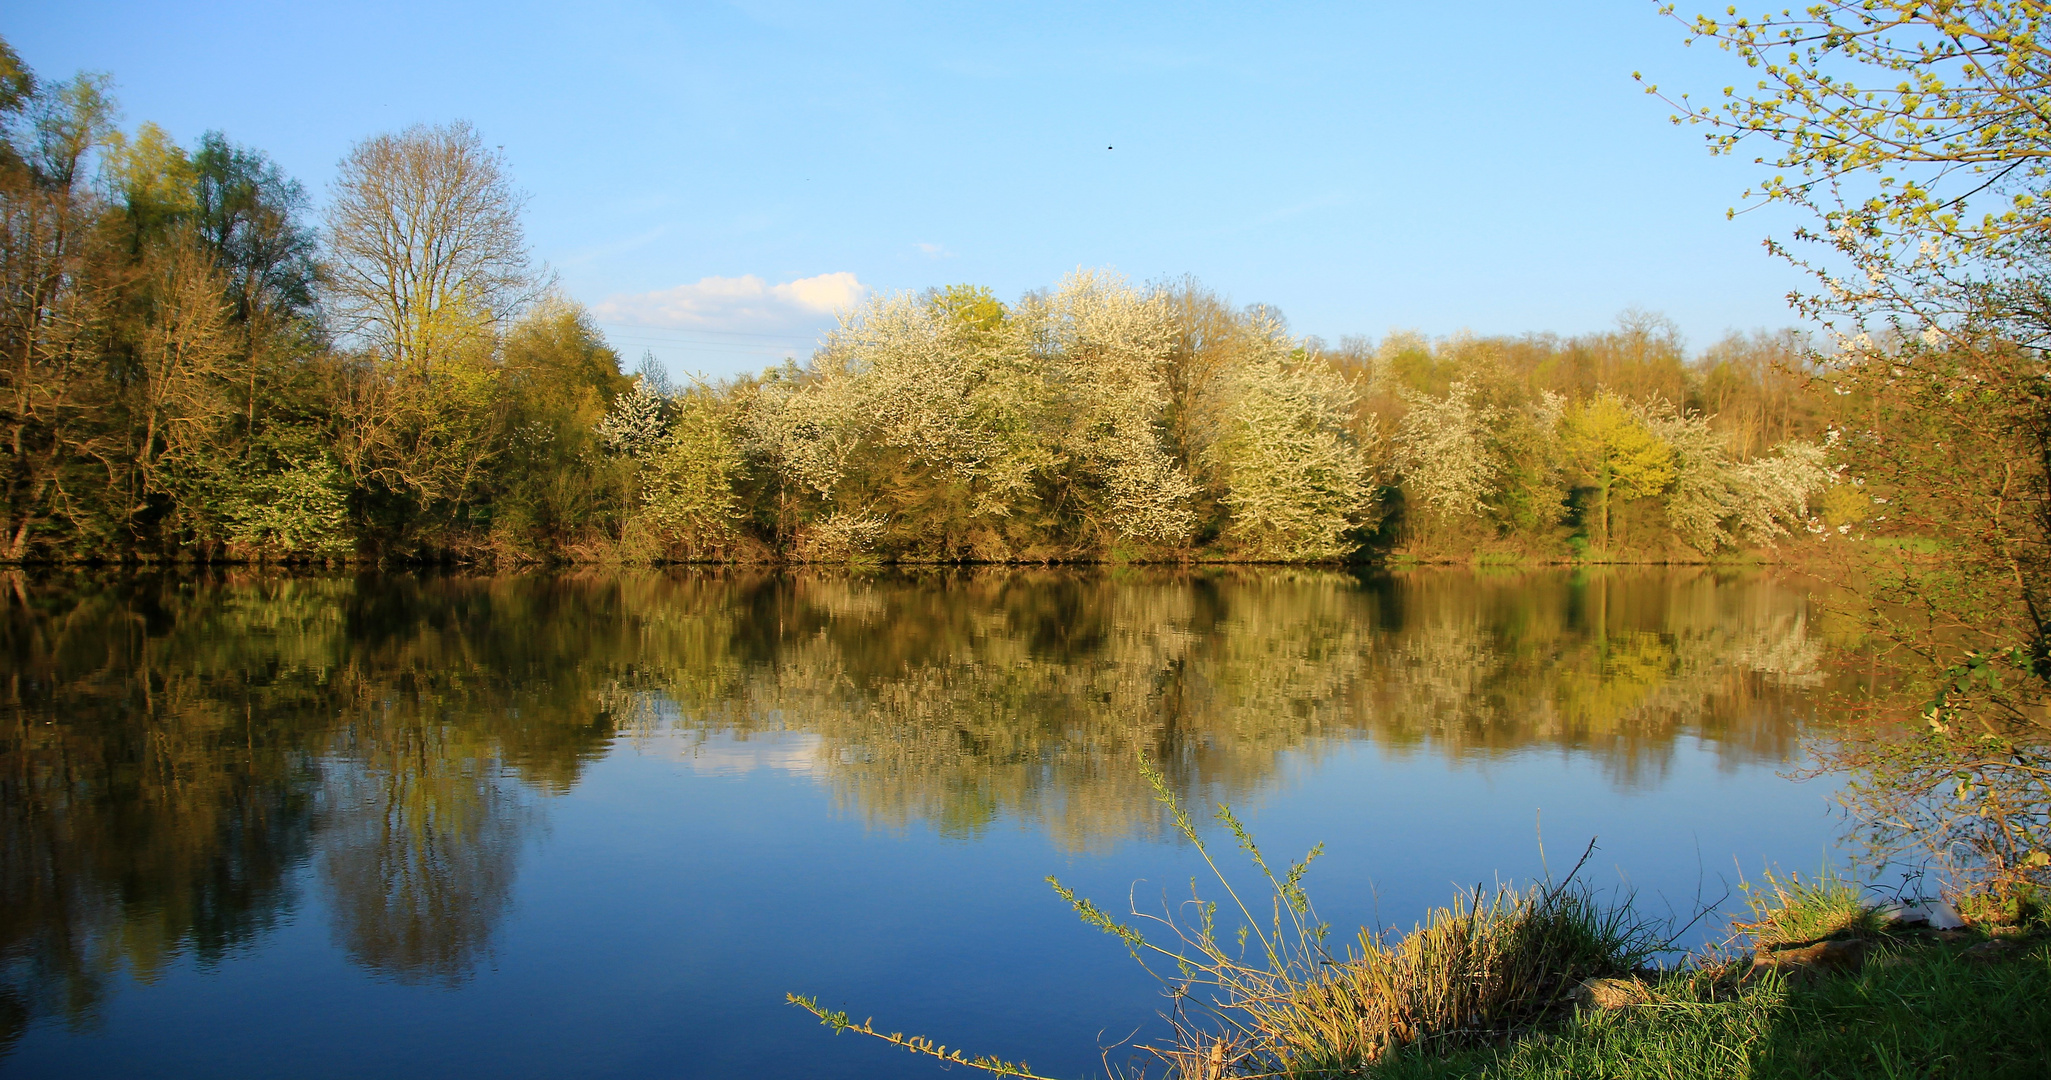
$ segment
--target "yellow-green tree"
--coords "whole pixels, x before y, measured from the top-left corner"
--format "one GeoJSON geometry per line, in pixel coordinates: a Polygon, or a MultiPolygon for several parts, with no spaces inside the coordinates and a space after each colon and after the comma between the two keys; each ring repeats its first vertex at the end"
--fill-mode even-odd
{"type": "Polygon", "coordinates": [[[631,463],[606,455],[600,431],[615,401],[629,391],[629,380],[620,373],[618,354],[610,348],[586,309],[563,296],[547,296],[509,327],[501,347],[502,380],[508,411],[504,451],[493,463],[489,494],[493,545],[524,558],[546,559],[616,537],[630,508],[631,463]]]}
{"type": "Polygon", "coordinates": [[[1595,546],[1606,549],[1612,545],[1612,501],[1642,498],[1662,492],[1675,476],[1673,449],[1653,433],[1624,401],[1612,393],[1603,393],[1570,412],[1562,419],[1561,444],[1594,493],[1595,546]]]}

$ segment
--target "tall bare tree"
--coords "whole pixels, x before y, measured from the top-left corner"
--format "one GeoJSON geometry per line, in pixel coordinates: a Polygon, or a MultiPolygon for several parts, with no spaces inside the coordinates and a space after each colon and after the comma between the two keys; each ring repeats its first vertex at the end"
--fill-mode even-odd
{"type": "Polygon", "coordinates": [[[461,339],[510,316],[533,296],[535,281],[519,216],[525,199],[510,183],[502,153],[487,150],[471,125],[460,121],[441,126],[418,125],[398,134],[379,135],[358,144],[340,165],[326,217],[330,258],[329,309],[343,328],[388,361],[431,367],[439,353],[461,345],[461,339]]]}
{"type": "Polygon", "coordinates": [[[362,363],[351,373],[343,401],[343,462],[357,478],[428,502],[459,503],[489,457],[500,418],[493,355],[498,328],[535,295],[538,280],[528,256],[519,214],[524,200],[507,177],[502,154],[486,149],[472,126],[460,122],[377,136],[358,144],[340,166],[326,218],[329,253],[328,309],[340,331],[360,346],[362,363]]]}

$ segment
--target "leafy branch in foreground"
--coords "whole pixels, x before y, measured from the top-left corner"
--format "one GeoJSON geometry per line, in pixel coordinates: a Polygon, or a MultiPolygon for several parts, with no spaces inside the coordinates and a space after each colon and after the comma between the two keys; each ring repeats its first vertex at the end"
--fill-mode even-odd
{"type": "Polygon", "coordinates": [[[1841,400],[1832,447],[1842,521],[1835,574],[1881,690],[1867,713],[1874,718],[1817,747],[1820,766],[1851,775],[1844,798],[1880,858],[1919,857],[1947,873],[1954,897],[2034,905],[2051,882],[2051,456],[2051,6],[2007,0],[1824,0],[1760,16],[1680,16],[1672,3],[1659,10],[1745,64],[1748,84],[1725,85],[1714,107],[1666,95],[1678,123],[1708,125],[1708,147],[1718,154],[1752,153],[1766,175],[1747,196],[1800,211],[1810,219],[1786,241],[1768,247],[1816,278],[1791,300],[1829,332],[1830,350],[1810,357],[1817,380],[1841,400]]]}
{"type": "Polygon", "coordinates": [[[2047,738],[2038,659],[2023,647],[1996,651],[1974,651],[1944,672],[1944,680],[1924,710],[1920,724],[1851,733],[1824,754],[1824,766],[1853,772],[1842,798],[1863,828],[1871,860],[1923,861],[1941,871],[1958,903],[2038,905],[2051,886],[2051,738],[2047,738]]]}

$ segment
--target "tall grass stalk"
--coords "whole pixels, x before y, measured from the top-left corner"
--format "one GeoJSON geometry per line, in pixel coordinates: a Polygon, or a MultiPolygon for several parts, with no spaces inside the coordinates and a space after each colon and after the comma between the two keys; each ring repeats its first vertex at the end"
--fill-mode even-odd
{"type": "Polygon", "coordinates": [[[1563,881],[1518,890],[1505,886],[1467,890],[1401,937],[1365,928],[1344,956],[1326,949],[1328,927],[1318,919],[1300,881],[1319,848],[1278,876],[1230,809],[1221,805],[1216,814],[1257,867],[1269,894],[1258,916],[1215,861],[1189,815],[1152,764],[1141,761],[1143,774],[1185,838],[1197,849],[1241,919],[1231,944],[1220,940],[1216,905],[1194,894],[1176,910],[1132,915],[1162,932],[1161,945],[1054,882],[1084,920],[1120,937],[1143,964],[1172,960],[1173,1043],[1146,1047],[1176,1076],[1192,1080],[1260,1076],[1316,1077],[1353,1075],[1400,1047],[1448,1049],[1501,1041],[1561,1010],[1581,980],[1630,972],[1666,944],[1654,924],[1637,918],[1627,901],[1605,905],[1575,880],[1588,852],[1563,881]]]}
{"type": "MultiPolygon", "coordinates": [[[[1154,765],[1141,757],[1139,768],[1181,835],[1197,850],[1223,894],[1231,930],[1221,932],[1220,902],[1205,900],[1192,880],[1191,897],[1152,913],[1131,906],[1130,921],[1121,921],[1051,877],[1048,882],[1085,922],[1119,938],[1137,961],[1168,987],[1172,1039],[1141,1048],[1181,1080],[1220,1080],[1227,1077],[1352,1077],[1405,1047],[1438,1052],[1500,1043],[1568,1009],[1572,990],[1588,978],[1627,974],[1668,945],[1656,924],[1634,915],[1628,897],[1607,904],[1575,881],[1594,844],[1564,879],[1519,890],[1502,885],[1465,891],[1404,936],[1364,928],[1353,946],[1336,955],[1326,947],[1330,927],[1319,919],[1301,881],[1322,845],[1278,874],[1232,810],[1220,804],[1215,815],[1254,864],[1262,892],[1244,895],[1219,864],[1191,816],[1154,765]]],[[[937,1052],[927,1040],[884,1034],[793,994],[788,999],[836,1029],[872,1035],[910,1050],[1002,1076],[1032,1077],[1023,1065],[937,1052]]]]}

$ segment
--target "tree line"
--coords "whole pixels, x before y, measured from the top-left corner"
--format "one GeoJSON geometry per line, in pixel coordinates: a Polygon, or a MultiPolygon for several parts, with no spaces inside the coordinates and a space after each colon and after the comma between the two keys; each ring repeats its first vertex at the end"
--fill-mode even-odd
{"type": "Polygon", "coordinates": [[[1834,525],[1821,405],[1804,390],[1803,342],[1782,334],[1730,338],[1690,358],[1670,323],[1635,312],[1598,335],[1324,342],[1294,338],[1273,309],[1234,307],[1190,279],[1140,286],[1087,270],[1008,304],[976,285],[873,298],[848,314],[811,357],[751,377],[674,387],[652,362],[629,378],[588,312],[556,290],[528,251],[507,163],[462,122],[366,138],[341,163],[317,215],[304,188],[259,152],[211,132],[187,149],[153,125],[119,131],[104,77],[40,81],[0,42],[0,472],[0,560],[782,561],[1344,560],[1380,555],[1695,558],[1775,543],[1834,525]]]}

